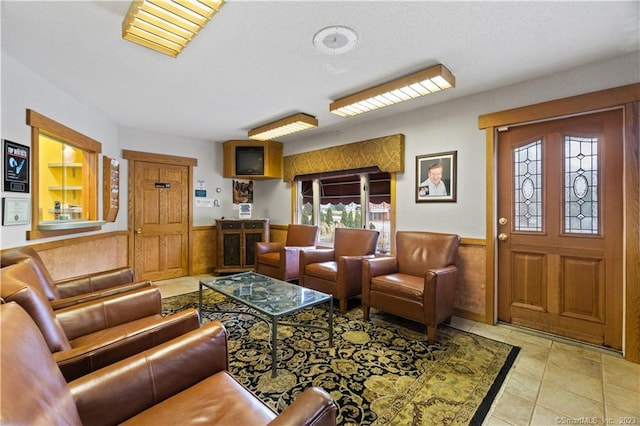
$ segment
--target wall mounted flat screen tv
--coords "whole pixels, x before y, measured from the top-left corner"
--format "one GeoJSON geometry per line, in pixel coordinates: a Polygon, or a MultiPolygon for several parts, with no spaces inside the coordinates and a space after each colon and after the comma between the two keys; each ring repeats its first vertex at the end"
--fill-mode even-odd
{"type": "Polygon", "coordinates": [[[236,146],[236,175],[264,175],[264,147],[244,146],[236,146]]]}

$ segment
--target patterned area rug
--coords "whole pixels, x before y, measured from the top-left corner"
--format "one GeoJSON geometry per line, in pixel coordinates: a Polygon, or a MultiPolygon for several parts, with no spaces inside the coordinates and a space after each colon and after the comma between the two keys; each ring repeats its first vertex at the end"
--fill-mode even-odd
{"type": "MultiPolygon", "coordinates": [[[[203,312],[204,321],[219,320],[225,324],[228,335],[231,374],[279,413],[302,391],[309,386],[319,386],[331,394],[339,409],[337,421],[341,425],[419,425],[481,424],[517,355],[519,348],[444,326],[438,328],[438,343],[431,345],[427,344],[425,326],[372,310],[370,322],[363,321],[361,307],[354,307],[344,316],[334,311],[334,347],[328,347],[328,333],[318,329],[278,326],[278,376],[271,378],[270,326],[252,315],[203,312]]],[[[301,311],[283,320],[295,323],[313,323],[325,326],[328,319],[328,307],[323,305],[301,311]]],[[[163,299],[164,314],[168,314],[189,307],[198,307],[198,292],[163,299]]],[[[244,310],[241,305],[210,290],[204,290],[205,305],[218,310],[244,310]]]]}

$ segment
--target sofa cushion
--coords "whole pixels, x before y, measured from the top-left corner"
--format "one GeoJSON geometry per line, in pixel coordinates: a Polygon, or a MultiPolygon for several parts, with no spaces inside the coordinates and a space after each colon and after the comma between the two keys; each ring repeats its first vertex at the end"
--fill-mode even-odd
{"type": "Polygon", "coordinates": [[[306,265],[305,270],[305,274],[314,277],[319,278],[330,281],[337,281],[337,269],[338,269],[336,261],[327,261],[329,262],[314,263],[306,265]]]}
{"type": "Polygon", "coordinates": [[[270,252],[258,255],[259,262],[262,263],[271,265],[275,266],[279,266],[280,262],[280,252],[279,251],[275,252],[270,252]]]}
{"type": "Polygon", "coordinates": [[[125,425],[139,425],[166,424],[169,417],[172,424],[194,424],[247,425],[266,425],[276,417],[276,413],[272,410],[247,389],[235,380],[227,371],[222,371],[175,395],[155,405],[123,423],[125,425]]]}
{"type": "Polygon", "coordinates": [[[378,276],[371,279],[370,287],[371,291],[379,292],[385,294],[390,294],[405,299],[420,302],[422,302],[424,297],[424,278],[400,273],[378,276]]]}

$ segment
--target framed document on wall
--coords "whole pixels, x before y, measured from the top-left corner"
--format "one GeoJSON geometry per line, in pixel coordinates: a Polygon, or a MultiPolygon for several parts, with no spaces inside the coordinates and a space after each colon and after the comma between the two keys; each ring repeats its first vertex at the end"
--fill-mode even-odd
{"type": "Polygon", "coordinates": [[[30,199],[26,198],[12,198],[6,197],[2,199],[2,226],[29,224],[30,220],[30,199]]]}

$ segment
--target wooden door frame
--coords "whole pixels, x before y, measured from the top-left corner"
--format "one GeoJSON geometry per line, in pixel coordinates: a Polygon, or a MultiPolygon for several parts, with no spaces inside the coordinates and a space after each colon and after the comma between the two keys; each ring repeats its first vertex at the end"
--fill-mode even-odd
{"type": "Polygon", "coordinates": [[[128,257],[129,265],[135,265],[135,251],[134,224],[135,220],[134,215],[134,196],[135,192],[133,186],[135,177],[131,171],[134,170],[136,161],[157,163],[172,165],[187,166],[188,170],[188,210],[187,261],[188,275],[192,275],[191,255],[190,244],[193,231],[193,169],[198,163],[197,159],[193,158],[126,150],[123,150],[123,154],[122,158],[129,161],[128,166],[128,257]]]}
{"type": "Polygon", "coordinates": [[[638,127],[640,123],[640,82],[628,85],[604,90],[483,115],[478,118],[478,128],[486,130],[486,239],[487,243],[486,264],[486,295],[485,322],[492,324],[496,323],[497,303],[496,243],[497,219],[496,215],[497,189],[497,135],[500,128],[507,126],[522,125],[557,118],[561,118],[618,108],[623,110],[624,187],[625,223],[624,243],[625,271],[624,290],[625,298],[623,352],[626,359],[635,363],[640,363],[640,260],[640,200],[640,156],[638,127]]]}

